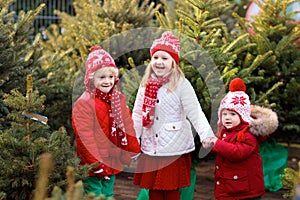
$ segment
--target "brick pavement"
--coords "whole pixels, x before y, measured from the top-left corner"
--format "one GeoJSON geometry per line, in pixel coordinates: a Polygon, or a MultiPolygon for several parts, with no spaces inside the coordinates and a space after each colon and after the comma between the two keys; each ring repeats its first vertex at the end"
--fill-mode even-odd
{"type": "MultiPolygon", "coordinates": [[[[214,160],[210,160],[208,161],[202,161],[197,164],[196,168],[197,176],[196,183],[194,200],[214,200],[213,193],[213,180],[214,164],[214,160]]],[[[116,177],[115,192],[115,200],[135,200],[139,192],[139,187],[133,184],[133,169],[132,165],[130,169],[124,169],[128,172],[123,172],[116,177]]],[[[284,199],[282,196],[285,190],[281,190],[276,192],[267,192],[261,200],[277,200],[284,199]]]]}

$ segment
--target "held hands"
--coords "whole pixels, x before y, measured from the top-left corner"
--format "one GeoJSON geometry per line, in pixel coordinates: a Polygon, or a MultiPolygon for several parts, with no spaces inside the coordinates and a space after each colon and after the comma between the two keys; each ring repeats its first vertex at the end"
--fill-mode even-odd
{"type": "Polygon", "coordinates": [[[215,136],[207,138],[205,138],[202,142],[202,144],[205,149],[212,148],[215,144],[218,138],[215,136]]]}
{"type": "Polygon", "coordinates": [[[133,156],[131,156],[131,158],[132,160],[137,161],[139,157],[140,157],[142,153],[141,152],[133,156]]]}

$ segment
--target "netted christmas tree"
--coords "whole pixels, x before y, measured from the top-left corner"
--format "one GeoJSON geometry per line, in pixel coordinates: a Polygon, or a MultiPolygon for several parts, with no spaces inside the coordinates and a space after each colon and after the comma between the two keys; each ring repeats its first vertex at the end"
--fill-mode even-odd
{"type": "Polygon", "coordinates": [[[298,163],[298,170],[290,167],[285,168],[284,173],[281,177],[282,177],[282,183],[283,185],[287,190],[283,197],[291,199],[297,199],[296,196],[299,197],[300,181],[300,160],[298,163]]]}
{"type": "Polygon", "coordinates": [[[0,190],[6,199],[22,199],[26,200],[31,199],[34,193],[35,184],[38,173],[38,161],[40,155],[47,152],[52,154],[53,160],[53,172],[50,176],[49,185],[46,190],[50,192],[54,186],[65,187],[66,183],[66,177],[65,172],[68,166],[73,166],[76,170],[78,178],[84,177],[89,166],[83,167],[79,167],[79,159],[77,158],[75,149],[71,146],[70,139],[65,129],[62,127],[58,130],[53,132],[49,131],[48,118],[43,115],[45,107],[43,104],[46,97],[45,95],[40,95],[38,91],[33,89],[32,80],[31,75],[27,75],[27,91],[25,95],[16,89],[4,95],[4,104],[9,107],[11,111],[7,116],[7,120],[11,122],[11,127],[0,132],[0,146],[1,150],[0,159],[0,167],[1,175],[0,190]]]}

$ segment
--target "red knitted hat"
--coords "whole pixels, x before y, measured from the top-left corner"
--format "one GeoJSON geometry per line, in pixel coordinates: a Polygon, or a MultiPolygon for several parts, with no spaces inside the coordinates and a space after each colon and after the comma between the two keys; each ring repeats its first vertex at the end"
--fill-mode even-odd
{"type": "Polygon", "coordinates": [[[115,64],[114,60],[109,53],[104,50],[99,46],[94,46],[90,48],[91,52],[88,56],[88,57],[85,64],[87,70],[94,72],[98,69],[102,67],[112,67],[117,68],[117,66],[115,64]]]}
{"type": "Polygon", "coordinates": [[[180,47],[180,42],[178,38],[174,36],[172,32],[168,31],[167,31],[163,33],[161,38],[154,40],[154,41],[150,49],[150,52],[151,58],[155,52],[161,50],[166,52],[170,54],[177,64],[179,63],[180,47]]]}
{"type": "Polygon", "coordinates": [[[222,99],[219,109],[219,120],[221,117],[221,112],[223,109],[227,109],[232,110],[239,114],[242,120],[245,122],[249,123],[251,119],[250,115],[251,115],[250,103],[249,96],[245,93],[246,89],[246,87],[242,79],[238,78],[234,78],[230,83],[229,88],[230,92],[222,99]]]}
{"type": "Polygon", "coordinates": [[[94,46],[90,48],[91,52],[88,56],[88,57],[85,64],[86,68],[85,80],[84,81],[85,85],[88,86],[91,78],[91,74],[93,73],[102,67],[112,67],[117,69],[117,67],[114,61],[114,60],[109,53],[104,50],[99,46],[94,46]]]}

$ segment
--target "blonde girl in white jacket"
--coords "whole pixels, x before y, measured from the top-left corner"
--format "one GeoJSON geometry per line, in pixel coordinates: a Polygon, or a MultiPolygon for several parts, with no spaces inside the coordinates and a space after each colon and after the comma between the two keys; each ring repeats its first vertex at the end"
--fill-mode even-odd
{"type": "Polygon", "coordinates": [[[132,116],[137,136],[140,140],[142,154],[138,160],[136,171],[134,178],[134,184],[141,186],[139,187],[149,189],[149,196],[150,200],[180,200],[179,188],[189,186],[190,181],[191,158],[190,153],[195,149],[194,138],[192,132],[191,123],[197,132],[204,147],[208,147],[210,138],[214,136],[211,128],[203,112],[193,88],[178,65],[179,62],[180,40],[168,31],[163,33],[162,37],[154,41],[150,49],[151,61],[146,70],[137,94],[132,116]]]}

